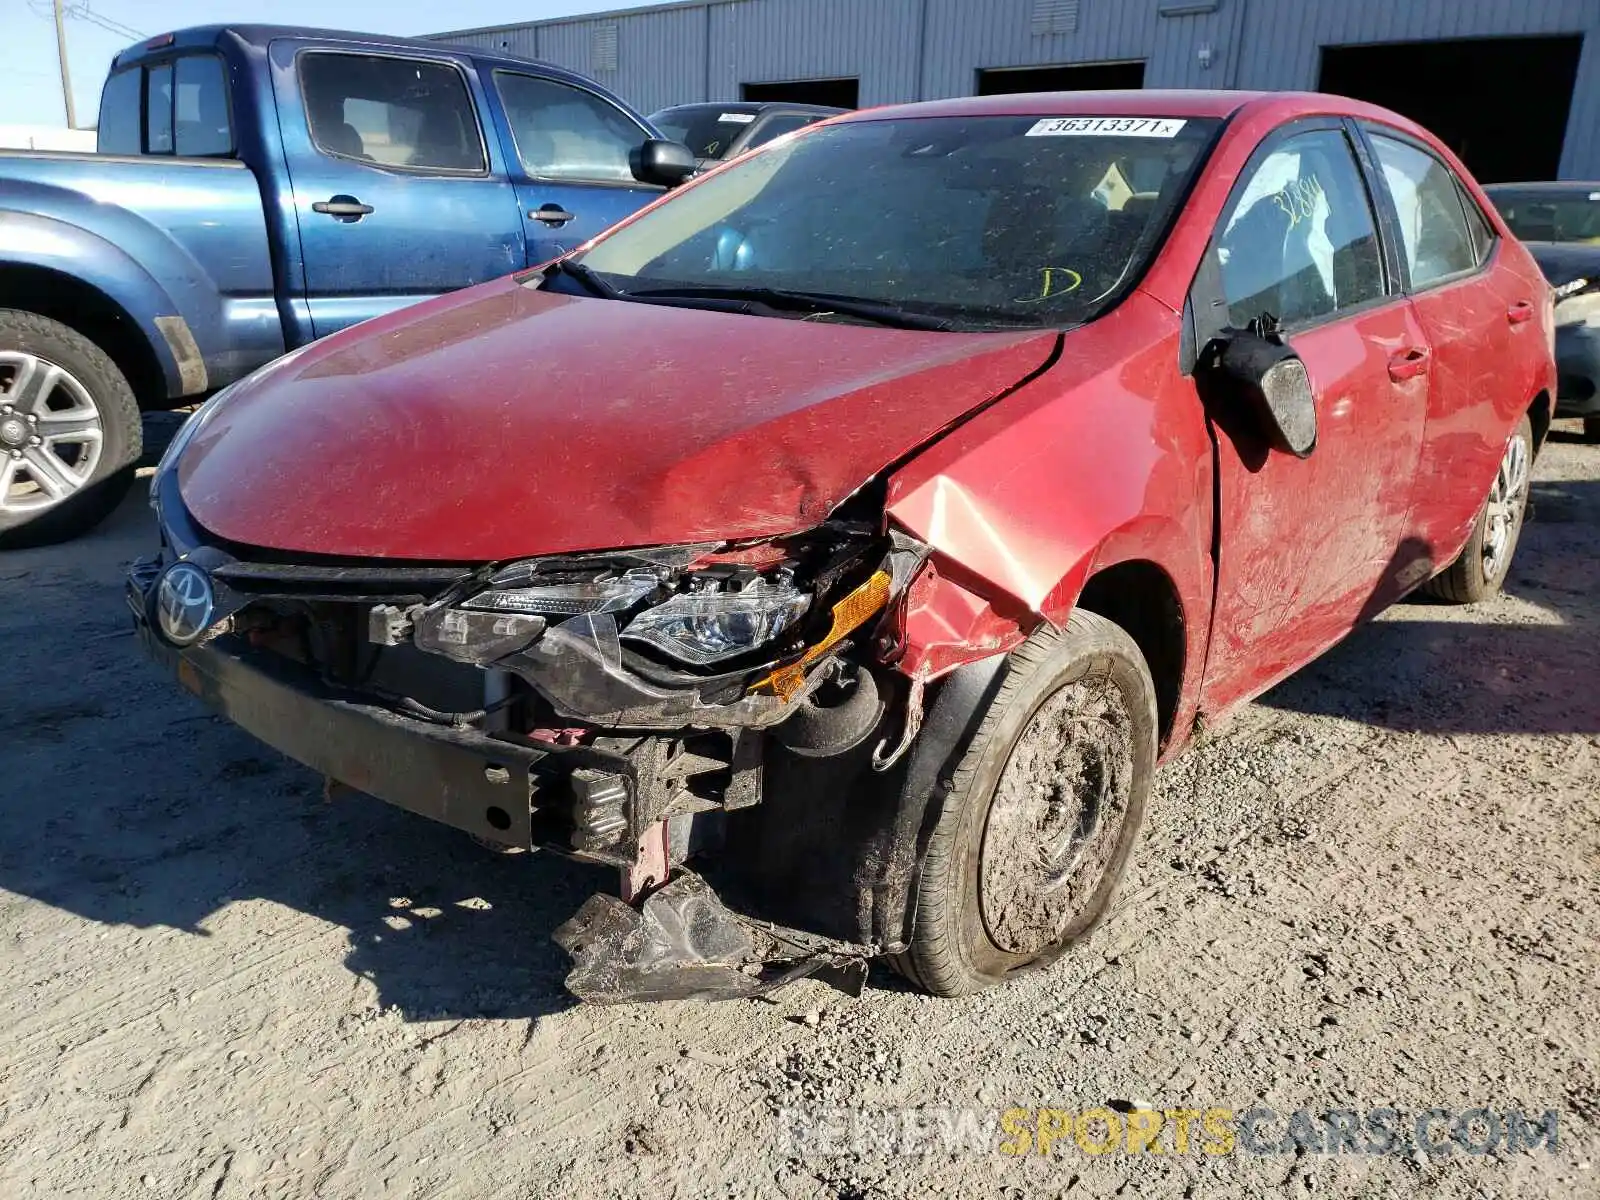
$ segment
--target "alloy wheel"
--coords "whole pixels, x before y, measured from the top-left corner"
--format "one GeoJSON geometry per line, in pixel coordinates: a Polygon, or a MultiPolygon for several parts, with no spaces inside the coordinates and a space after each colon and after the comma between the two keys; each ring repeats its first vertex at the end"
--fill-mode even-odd
{"type": "Polygon", "coordinates": [[[1509,441],[1488,496],[1485,528],[1482,546],[1482,567],[1484,580],[1496,580],[1503,571],[1526,507],[1529,489],[1530,469],[1529,447],[1523,437],[1514,435],[1509,441]]]}
{"type": "Polygon", "coordinates": [[[104,435],[101,413],[83,384],[63,367],[24,351],[0,351],[0,514],[32,514],[57,505],[81,489],[92,479],[101,459],[104,435]]]}
{"type": "Polygon", "coordinates": [[[983,836],[979,869],[982,916],[993,943],[1014,954],[1037,954],[1056,946],[1075,924],[1098,889],[1119,844],[1133,779],[1133,744],[1130,719],[1111,680],[1091,676],[1065,686],[1046,699],[1024,727],[999,778],[983,836]]]}

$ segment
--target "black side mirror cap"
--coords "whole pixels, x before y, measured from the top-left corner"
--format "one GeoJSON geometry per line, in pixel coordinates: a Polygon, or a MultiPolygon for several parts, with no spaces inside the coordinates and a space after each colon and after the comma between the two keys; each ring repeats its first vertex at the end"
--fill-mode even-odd
{"type": "Polygon", "coordinates": [[[699,164],[690,149],[681,143],[663,139],[649,139],[630,154],[630,168],[635,178],[642,182],[670,188],[679,185],[699,169],[699,164]]]}
{"type": "Polygon", "coordinates": [[[1275,333],[1229,332],[1216,340],[1202,359],[1202,366],[1213,370],[1223,388],[1242,402],[1255,425],[1273,449],[1304,459],[1312,453],[1318,440],[1315,395],[1304,361],[1275,333]]]}

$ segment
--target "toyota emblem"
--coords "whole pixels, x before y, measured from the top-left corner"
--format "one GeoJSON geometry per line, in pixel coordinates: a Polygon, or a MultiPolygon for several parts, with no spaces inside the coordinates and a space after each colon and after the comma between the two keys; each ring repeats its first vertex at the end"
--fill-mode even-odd
{"type": "Polygon", "coordinates": [[[211,582],[205,571],[188,562],[178,562],[169,567],[160,577],[156,588],[154,606],[157,623],[162,636],[171,644],[181,647],[192,645],[200,639],[211,624],[215,606],[214,594],[211,582]]]}

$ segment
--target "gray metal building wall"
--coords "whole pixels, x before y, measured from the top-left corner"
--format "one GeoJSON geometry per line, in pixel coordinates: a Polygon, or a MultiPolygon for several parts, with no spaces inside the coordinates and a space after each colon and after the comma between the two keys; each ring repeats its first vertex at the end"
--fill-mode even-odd
{"type": "MultiPolygon", "coordinates": [[[[741,84],[833,77],[858,77],[862,106],[972,94],[978,69],[1144,59],[1146,87],[1309,89],[1316,85],[1321,47],[1425,39],[1585,34],[1561,163],[1563,177],[1600,177],[1600,0],[699,0],[661,7],[437,35],[442,40],[499,48],[558,63],[596,77],[646,111],[685,101],[737,99],[741,84]]],[[[1482,86],[1505,88],[1513,101],[1515,80],[1489,79],[1482,86]]]]}

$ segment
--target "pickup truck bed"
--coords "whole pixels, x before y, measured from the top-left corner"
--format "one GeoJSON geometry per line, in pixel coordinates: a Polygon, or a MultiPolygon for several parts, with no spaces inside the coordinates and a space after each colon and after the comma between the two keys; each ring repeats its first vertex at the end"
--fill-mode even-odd
{"type": "Polygon", "coordinates": [[[170,158],[49,152],[0,152],[5,208],[0,210],[0,259],[9,269],[26,266],[93,283],[127,314],[152,314],[145,336],[156,335],[162,344],[153,363],[170,398],[185,397],[224,386],[286,350],[260,186],[249,166],[235,159],[170,158]]]}

